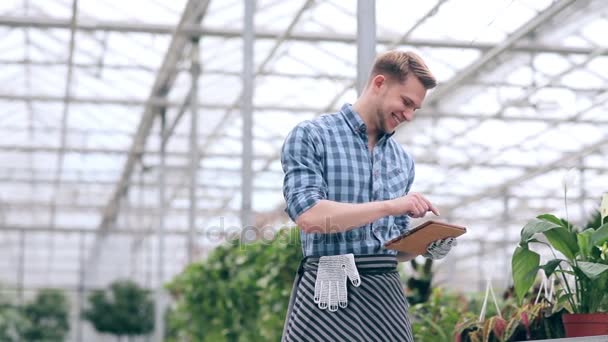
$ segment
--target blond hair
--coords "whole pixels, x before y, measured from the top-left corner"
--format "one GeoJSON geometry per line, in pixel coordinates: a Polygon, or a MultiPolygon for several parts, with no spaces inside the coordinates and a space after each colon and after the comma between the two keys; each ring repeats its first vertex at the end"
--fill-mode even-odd
{"type": "Polygon", "coordinates": [[[404,82],[410,73],[417,77],[426,89],[433,89],[437,84],[436,80],[425,63],[420,56],[413,52],[409,51],[405,52],[392,50],[381,54],[377,56],[371,71],[370,80],[377,75],[382,74],[400,82],[404,82]]]}

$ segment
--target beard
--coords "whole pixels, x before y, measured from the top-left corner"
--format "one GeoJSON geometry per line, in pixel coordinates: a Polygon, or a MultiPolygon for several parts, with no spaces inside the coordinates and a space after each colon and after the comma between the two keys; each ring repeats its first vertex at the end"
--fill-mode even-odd
{"type": "Polygon", "coordinates": [[[379,122],[379,126],[378,124],[379,130],[380,132],[386,134],[390,134],[394,132],[397,126],[394,126],[392,123],[394,119],[393,118],[391,113],[384,113],[380,112],[378,116],[379,122]]]}
{"type": "Polygon", "coordinates": [[[387,134],[392,133],[388,131],[388,128],[387,121],[390,117],[390,114],[385,114],[380,109],[377,113],[377,118],[378,120],[377,125],[379,132],[380,133],[387,134]]]}

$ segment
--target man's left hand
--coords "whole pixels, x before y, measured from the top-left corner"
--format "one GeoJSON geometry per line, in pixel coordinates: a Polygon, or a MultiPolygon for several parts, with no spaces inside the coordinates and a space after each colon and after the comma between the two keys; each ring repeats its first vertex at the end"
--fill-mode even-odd
{"type": "Polygon", "coordinates": [[[456,246],[457,242],[455,238],[451,237],[445,239],[433,241],[427,248],[427,252],[423,256],[427,258],[433,259],[435,260],[444,258],[448,254],[452,247],[456,246]]]}

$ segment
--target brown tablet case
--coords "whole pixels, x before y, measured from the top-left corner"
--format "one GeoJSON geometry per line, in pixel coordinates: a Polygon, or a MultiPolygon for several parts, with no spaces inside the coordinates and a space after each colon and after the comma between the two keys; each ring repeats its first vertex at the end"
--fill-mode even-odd
{"type": "Polygon", "coordinates": [[[457,237],[465,233],[466,233],[466,227],[430,220],[414,228],[407,231],[401,235],[390,241],[385,244],[386,249],[396,250],[400,252],[404,252],[409,254],[420,255],[425,253],[428,245],[432,242],[450,237],[457,237]]]}

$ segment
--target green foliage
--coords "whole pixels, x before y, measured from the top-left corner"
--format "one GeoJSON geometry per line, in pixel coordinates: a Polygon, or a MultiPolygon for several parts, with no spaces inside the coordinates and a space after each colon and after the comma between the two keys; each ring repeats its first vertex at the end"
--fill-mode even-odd
{"type": "Polygon", "coordinates": [[[423,264],[417,262],[416,259],[409,260],[413,270],[413,275],[406,280],[406,297],[410,305],[413,305],[426,302],[430,297],[432,290],[431,286],[433,275],[432,269],[433,261],[432,259],[425,259],[423,264]]]}
{"type": "Polygon", "coordinates": [[[30,325],[23,315],[19,307],[13,305],[7,301],[3,300],[0,303],[0,341],[13,342],[22,341],[21,337],[23,333],[30,325]]]}
{"type": "Polygon", "coordinates": [[[456,325],[463,316],[471,319],[475,316],[467,310],[467,299],[463,296],[447,292],[440,288],[434,288],[427,301],[411,306],[409,311],[412,319],[412,328],[414,336],[414,340],[418,342],[449,342],[453,341],[454,329],[456,325]]]}
{"type": "Polygon", "coordinates": [[[465,296],[447,292],[440,288],[435,288],[427,302],[412,306],[409,310],[412,318],[412,325],[415,341],[425,342],[472,341],[517,341],[548,338],[559,338],[564,336],[564,329],[561,320],[562,311],[554,313],[546,301],[536,304],[528,303],[519,308],[511,299],[499,300],[498,306],[502,308],[501,312],[502,318],[497,313],[494,305],[487,304],[487,319],[480,322],[478,317],[483,304],[484,293],[472,293],[465,296]]]}
{"type": "Polygon", "coordinates": [[[17,341],[64,341],[69,331],[69,304],[67,299],[61,290],[53,289],[42,289],[37,294],[33,300],[21,307],[15,305],[5,298],[0,298],[0,341],[12,342],[17,341]]]}
{"type": "MultiPolygon", "coordinates": [[[[531,221],[523,227],[519,245],[516,249],[512,259],[512,271],[517,297],[521,301],[532,285],[538,270],[543,270],[548,277],[554,273],[562,277],[564,287],[561,290],[557,308],[564,307],[575,313],[589,313],[607,310],[608,294],[605,290],[608,286],[608,261],[606,257],[608,234],[608,223],[596,228],[590,226],[583,230],[578,229],[566,221],[549,214],[544,214],[531,221]],[[553,251],[557,250],[564,255],[566,259],[560,259],[554,254],[555,258],[549,260],[541,266],[539,254],[529,250],[529,244],[547,244],[553,251]],[[574,285],[572,289],[566,278],[567,274],[574,276],[574,285]],[[544,235],[548,242],[541,242],[533,237],[540,234],[544,235]],[[568,269],[561,267],[566,265],[568,269]]],[[[594,218],[591,223],[598,220],[594,218]]]]}
{"type": "Polygon", "coordinates": [[[517,297],[521,299],[530,288],[534,282],[540,259],[540,255],[537,253],[529,250],[527,244],[518,246],[515,251],[512,260],[512,272],[514,279],[518,279],[514,283],[517,297]]]}
{"type": "Polygon", "coordinates": [[[90,322],[98,332],[107,333],[118,336],[131,336],[147,334],[153,330],[154,326],[154,304],[149,291],[140,287],[135,282],[128,281],[117,281],[111,284],[108,290],[96,290],[91,293],[89,297],[89,306],[83,313],[83,317],[90,322]]]}
{"type": "Polygon", "coordinates": [[[563,325],[561,319],[562,311],[554,313],[551,309],[551,305],[546,302],[541,302],[537,304],[526,304],[521,307],[517,307],[513,305],[506,305],[501,313],[502,317],[497,315],[491,316],[483,321],[478,321],[478,318],[469,318],[465,317],[456,325],[455,332],[456,340],[460,342],[479,342],[484,341],[491,342],[520,341],[556,338],[560,338],[565,336],[563,325]]]}
{"type": "Polygon", "coordinates": [[[27,326],[22,332],[22,339],[28,341],[64,341],[69,331],[69,304],[65,295],[61,290],[53,289],[42,289],[36,296],[32,302],[26,304],[23,308],[23,316],[28,322],[27,326]]]}
{"type": "Polygon", "coordinates": [[[207,260],[189,265],[182,273],[175,277],[167,287],[177,301],[169,316],[168,321],[168,329],[171,333],[167,340],[174,341],[189,340],[204,341],[278,341],[281,335],[293,280],[302,256],[298,228],[280,230],[272,241],[259,241],[244,245],[235,240],[214,250],[207,260]]]}

